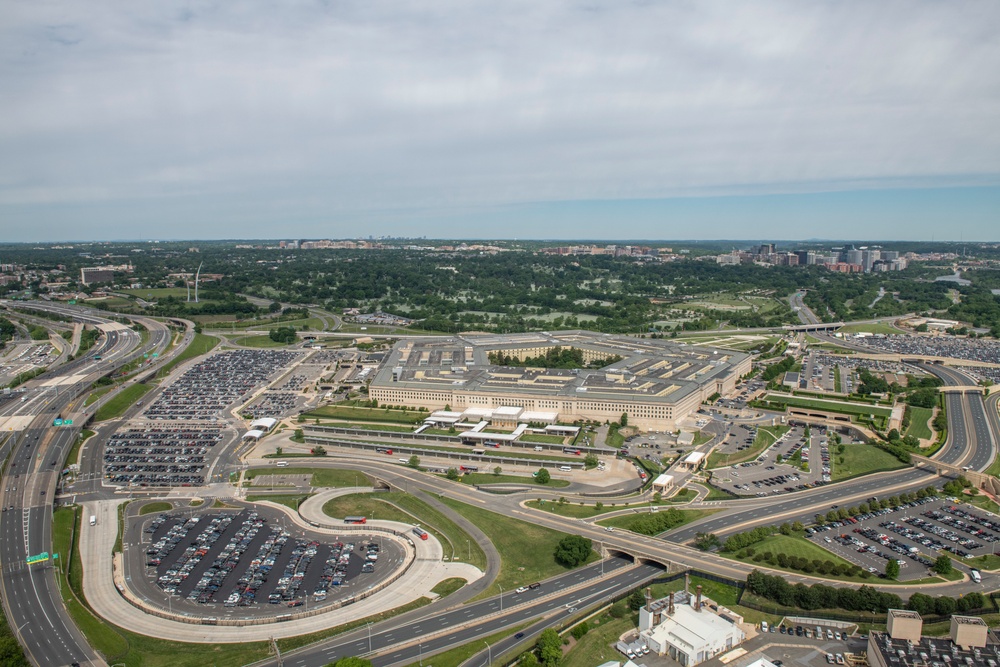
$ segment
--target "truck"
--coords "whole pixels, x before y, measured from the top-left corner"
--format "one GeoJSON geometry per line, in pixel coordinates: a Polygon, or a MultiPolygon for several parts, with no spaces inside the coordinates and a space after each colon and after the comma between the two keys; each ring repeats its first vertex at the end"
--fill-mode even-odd
{"type": "Polygon", "coordinates": [[[89,522],[90,526],[95,526],[97,523],[96,515],[91,515],[89,519],[89,522]]]}

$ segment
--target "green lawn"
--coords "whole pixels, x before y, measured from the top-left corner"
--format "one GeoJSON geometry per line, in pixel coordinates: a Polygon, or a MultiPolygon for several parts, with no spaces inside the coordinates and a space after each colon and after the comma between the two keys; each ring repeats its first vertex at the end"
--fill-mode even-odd
{"type": "Polygon", "coordinates": [[[124,289],[117,291],[146,300],[154,300],[172,296],[181,299],[186,299],[187,295],[187,288],[183,287],[173,287],[169,288],[124,289]]]}
{"type": "Polygon", "coordinates": [[[912,435],[917,438],[922,439],[929,439],[933,436],[929,425],[929,421],[933,413],[933,408],[909,407],[910,415],[910,425],[904,435],[912,435]]]}
{"type": "MultiPolygon", "coordinates": [[[[441,497],[441,501],[454,509],[476,525],[488,535],[501,556],[501,570],[495,582],[506,591],[565,572],[565,568],[554,561],[553,555],[556,545],[567,534],[513,518],[497,514],[484,509],[441,497]]],[[[479,597],[487,597],[498,592],[492,588],[479,597]]],[[[589,561],[597,558],[596,552],[592,552],[589,561]]]]}
{"type": "Polygon", "coordinates": [[[213,349],[221,341],[216,337],[203,334],[194,334],[194,337],[190,344],[180,353],[161,368],[157,375],[158,379],[164,377],[176,366],[188,360],[207,353],[213,349]]]}
{"type": "Polygon", "coordinates": [[[349,406],[330,405],[317,408],[303,415],[306,419],[321,418],[331,418],[352,421],[369,421],[414,424],[421,422],[427,417],[427,413],[415,411],[406,411],[381,408],[368,408],[349,406]]]}
{"type": "Polygon", "coordinates": [[[565,444],[565,437],[552,435],[526,433],[521,436],[519,440],[525,442],[529,442],[545,444],[565,444]]]}
{"type": "Polygon", "coordinates": [[[264,494],[258,494],[256,495],[248,495],[245,499],[249,502],[268,501],[280,504],[288,507],[294,511],[297,511],[300,503],[309,497],[309,495],[279,494],[272,495],[264,494]]]}
{"type": "Polygon", "coordinates": [[[422,667],[425,663],[429,667],[458,667],[464,663],[473,656],[484,651],[495,660],[501,656],[488,652],[487,647],[495,644],[501,640],[514,634],[519,630],[528,625],[527,622],[491,635],[479,638],[465,644],[454,647],[430,657],[425,655],[423,659],[406,667],[422,667]]]}
{"type": "MultiPolygon", "coordinates": [[[[652,513],[646,508],[638,508],[635,513],[608,518],[600,520],[596,523],[602,526],[618,528],[644,534],[640,527],[641,523],[647,521],[652,513]]],[[[665,528],[659,532],[669,531],[720,511],[720,509],[683,509],[671,508],[680,514],[681,518],[680,522],[665,528]]]]}
{"type": "Polygon", "coordinates": [[[352,429],[388,432],[403,432],[412,433],[414,429],[410,426],[397,425],[391,424],[376,424],[350,423],[346,424],[337,422],[326,422],[331,425],[344,428],[352,429]]]}
{"type": "Polygon", "coordinates": [[[328,468],[284,467],[270,467],[266,468],[255,468],[247,470],[244,478],[250,480],[261,475],[312,475],[311,485],[315,487],[326,487],[339,488],[361,486],[372,486],[372,481],[365,473],[348,470],[343,470],[328,468]]]}
{"type": "Polygon", "coordinates": [[[592,667],[611,660],[620,661],[621,654],[615,650],[614,645],[622,634],[636,628],[636,623],[631,612],[623,618],[615,619],[606,612],[588,622],[592,627],[564,656],[558,667],[592,667]]]}
{"type": "Polygon", "coordinates": [[[233,338],[232,343],[240,346],[256,348],[277,348],[286,347],[287,343],[273,341],[268,335],[252,335],[233,338]]]}
{"type": "MultiPolygon", "coordinates": [[[[595,505],[581,505],[568,502],[564,503],[542,500],[531,500],[525,504],[531,508],[538,509],[569,518],[588,518],[609,512],[620,510],[629,506],[628,502],[627,504],[616,506],[609,504],[604,505],[601,509],[597,509],[595,505]]],[[[642,502],[637,505],[646,506],[642,502]]]]}
{"type": "Polygon", "coordinates": [[[533,477],[529,476],[505,475],[506,474],[496,475],[489,473],[470,473],[461,476],[460,481],[467,484],[474,485],[499,484],[532,484],[544,488],[562,488],[570,485],[570,481],[552,478],[548,483],[543,485],[537,482],[533,477]]]}
{"type": "Polygon", "coordinates": [[[890,335],[896,335],[901,334],[899,330],[888,324],[882,323],[869,323],[867,324],[854,324],[841,327],[838,331],[846,334],[861,333],[883,334],[890,335]]]}
{"type": "Polygon", "coordinates": [[[466,585],[467,581],[462,578],[449,578],[440,582],[432,588],[432,592],[442,597],[449,595],[457,591],[466,585]]]}
{"type": "Polygon", "coordinates": [[[155,513],[169,512],[174,507],[171,503],[164,501],[158,501],[156,502],[151,502],[144,505],[140,508],[139,515],[145,515],[155,513]]]}
{"type": "Polygon", "coordinates": [[[95,432],[84,428],[79,434],[77,439],[70,451],[65,463],[66,466],[73,464],[78,463],[80,449],[86,440],[96,434],[95,432]]]}
{"type": "Polygon", "coordinates": [[[846,444],[844,448],[844,454],[837,453],[838,446],[833,446],[831,453],[832,478],[834,482],[857,476],[887,470],[894,470],[907,466],[891,454],[875,446],[860,444],[846,444]],[[844,462],[840,463],[842,457],[844,462]]]}
{"type": "Polygon", "coordinates": [[[98,409],[94,416],[94,421],[104,421],[116,418],[120,416],[151,389],[152,385],[140,383],[128,386],[112,398],[98,409]]]}
{"type": "Polygon", "coordinates": [[[621,448],[625,442],[625,438],[617,429],[609,428],[608,433],[605,440],[605,444],[610,447],[617,449],[621,448]]]}
{"type": "Polygon", "coordinates": [[[89,406],[95,402],[110,391],[113,387],[109,385],[109,386],[99,388],[92,391],[87,397],[84,402],[84,407],[89,406]]]}
{"type": "Polygon", "coordinates": [[[807,398],[778,393],[770,393],[763,397],[765,401],[791,406],[845,414],[866,416],[873,415],[888,418],[891,414],[891,408],[863,403],[851,403],[844,401],[830,401],[807,398]]]}
{"type": "Polygon", "coordinates": [[[760,427],[752,445],[746,450],[728,455],[717,450],[712,452],[709,456],[706,466],[709,469],[717,468],[731,465],[754,459],[763,451],[789,430],[789,426],[776,426],[772,427],[760,427]]]}

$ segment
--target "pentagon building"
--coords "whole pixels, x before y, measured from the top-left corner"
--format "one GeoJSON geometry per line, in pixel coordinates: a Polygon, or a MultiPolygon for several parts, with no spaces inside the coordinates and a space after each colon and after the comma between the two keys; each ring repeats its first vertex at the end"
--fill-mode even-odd
{"type": "Polygon", "coordinates": [[[680,421],[693,412],[713,393],[730,394],[740,377],[751,371],[751,356],[740,352],[686,345],[672,342],[582,331],[498,335],[467,335],[398,342],[369,387],[369,396],[382,404],[439,409],[449,405],[455,412],[473,408],[492,409],[517,406],[527,411],[557,413],[560,422],[573,422],[577,420],[615,421],[627,412],[630,424],[646,430],[676,430],[680,421]],[[569,370],[499,366],[489,363],[490,352],[519,359],[542,356],[556,347],[580,349],[585,363],[617,357],[622,358],[602,368],[569,370]]]}

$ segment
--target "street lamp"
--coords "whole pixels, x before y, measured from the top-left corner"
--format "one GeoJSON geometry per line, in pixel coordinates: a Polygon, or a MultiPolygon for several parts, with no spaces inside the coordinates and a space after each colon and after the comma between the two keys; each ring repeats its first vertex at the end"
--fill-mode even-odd
{"type": "Polygon", "coordinates": [[[502,614],[503,607],[502,606],[502,599],[503,591],[502,586],[499,585],[501,584],[497,584],[499,589],[500,589],[499,604],[499,610],[502,614]]]}
{"type": "Polygon", "coordinates": [[[371,627],[371,622],[367,622],[366,624],[368,632],[368,636],[369,652],[370,654],[372,652],[372,648],[371,627]]]}
{"type": "Polygon", "coordinates": [[[491,648],[489,643],[485,640],[484,639],[484,643],[487,645],[488,649],[488,661],[487,665],[489,666],[492,662],[491,657],[491,648]]]}

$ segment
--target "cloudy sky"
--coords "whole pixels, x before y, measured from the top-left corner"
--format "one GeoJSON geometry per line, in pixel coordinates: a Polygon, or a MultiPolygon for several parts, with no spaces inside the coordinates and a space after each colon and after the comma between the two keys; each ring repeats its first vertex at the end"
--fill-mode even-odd
{"type": "Polygon", "coordinates": [[[831,238],[1000,240],[1000,2],[731,2],[433,0],[429,2],[93,2],[2,0],[0,30],[0,240],[338,237],[380,235],[480,238],[831,238]]]}

